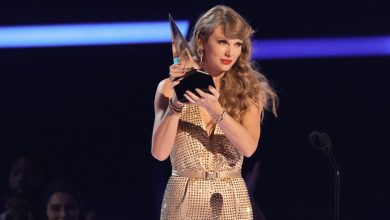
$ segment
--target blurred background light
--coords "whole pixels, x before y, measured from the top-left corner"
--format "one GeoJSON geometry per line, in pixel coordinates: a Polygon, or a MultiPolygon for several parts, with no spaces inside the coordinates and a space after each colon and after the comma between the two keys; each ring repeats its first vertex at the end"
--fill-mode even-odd
{"type": "Polygon", "coordinates": [[[255,40],[253,43],[253,58],[258,59],[275,59],[298,58],[311,58],[342,57],[371,56],[386,56],[390,55],[390,36],[372,36],[370,37],[352,37],[338,38],[298,39],[264,40],[255,40]]]}
{"type": "MultiPolygon", "coordinates": [[[[110,23],[88,24],[72,24],[54,25],[22,26],[0,27],[0,48],[18,48],[41,47],[77,46],[98,45],[129,44],[167,43],[171,41],[170,36],[170,29],[169,22],[131,22],[127,23],[110,23]]],[[[189,21],[177,21],[176,23],[184,35],[188,32],[189,25],[189,21]]]]}

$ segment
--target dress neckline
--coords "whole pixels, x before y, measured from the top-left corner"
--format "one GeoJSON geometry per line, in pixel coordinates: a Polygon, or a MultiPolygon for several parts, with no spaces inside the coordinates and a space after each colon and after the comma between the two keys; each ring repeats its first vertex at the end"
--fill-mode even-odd
{"type": "Polygon", "coordinates": [[[197,110],[197,112],[201,125],[202,129],[204,130],[206,134],[209,139],[213,139],[212,138],[215,134],[217,127],[217,125],[214,125],[214,126],[210,132],[210,134],[208,133],[207,126],[203,119],[201,115],[200,106],[196,106],[197,110]]]}

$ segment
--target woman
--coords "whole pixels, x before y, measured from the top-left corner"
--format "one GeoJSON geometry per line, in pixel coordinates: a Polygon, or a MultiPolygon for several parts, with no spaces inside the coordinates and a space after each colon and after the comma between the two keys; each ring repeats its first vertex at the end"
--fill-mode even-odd
{"type": "Polygon", "coordinates": [[[11,160],[8,179],[8,190],[5,202],[6,211],[0,214],[0,220],[23,220],[28,219],[37,220],[37,215],[36,210],[40,194],[43,187],[50,175],[48,168],[48,162],[44,156],[37,152],[24,152],[18,154],[11,160]]]}
{"type": "Polygon", "coordinates": [[[170,67],[170,77],[162,81],[157,88],[155,99],[155,120],[152,141],[152,156],[161,161],[170,156],[173,170],[165,191],[161,212],[161,219],[252,219],[252,210],[246,186],[240,174],[244,156],[249,157],[254,153],[257,147],[260,135],[260,124],[263,114],[268,102],[272,103],[272,109],[275,115],[277,96],[267,82],[265,77],[252,68],[250,59],[251,51],[250,38],[253,31],[249,24],[234,10],[225,6],[215,6],[201,16],[195,25],[190,44],[193,50],[200,59],[198,63],[202,69],[211,75],[216,87],[209,87],[211,94],[206,93],[201,90],[197,89],[197,94],[187,91],[184,96],[188,99],[187,103],[179,102],[173,88],[181,80],[174,80],[183,76],[186,63],[175,64],[170,67]]]}
{"type": "Polygon", "coordinates": [[[76,189],[68,180],[62,179],[57,179],[49,184],[46,189],[43,198],[42,216],[43,214],[42,220],[81,220],[85,219],[84,212],[83,203],[82,199],[80,195],[76,189]]]}

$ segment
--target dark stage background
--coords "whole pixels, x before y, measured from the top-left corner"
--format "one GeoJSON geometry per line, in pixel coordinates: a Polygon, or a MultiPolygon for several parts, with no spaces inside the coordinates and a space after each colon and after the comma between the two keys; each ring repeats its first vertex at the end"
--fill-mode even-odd
{"type": "MultiPolygon", "coordinates": [[[[96,212],[98,219],[158,219],[160,202],[167,178],[170,174],[169,161],[159,162],[150,155],[150,144],[154,113],[153,108],[154,93],[158,82],[166,77],[171,60],[171,49],[169,44],[151,44],[147,45],[134,45],[42,48],[36,49],[0,49],[0,126],[1,194],[6,186],[6,162],[10,155],[21,150],[40,150],[49,158],[57,174],[67,176],[78,185],[86,201],[88,208],[96,212]]],[[[331,136],[336,157],[342,172],[341,197],[341,219],[390,219],[389,200],[390,169],[388,131],[390,107],[389,101],[390,57],[372,57],[312,59],[256,60],[259,67],[268,77],[280,95],[279,118],[275,118],[268,112],[265,117],[259,149],[252,157],[245,160],[244,175],[257,160],[261,160],[260,175],[254,197],[268,220],[327,220],[333,218],[333,175],[330,163],[324,154],[311,147],[308,141],[308,134],[313,130],[325,131],[331,136]]],[[[0,25],[45,24],[124,21],[167,20],[169,11],[177,20],[184,19],[190,20],[192,27],[199,14],[218,3],[229,5],[244,15],[256,30],[255,38],[262,39],[390,35],[390,4],[376,0],[338,1],[223,1],[194,2],[172,1],[107,1],[68,1],[0,2],[0,25]]]]}

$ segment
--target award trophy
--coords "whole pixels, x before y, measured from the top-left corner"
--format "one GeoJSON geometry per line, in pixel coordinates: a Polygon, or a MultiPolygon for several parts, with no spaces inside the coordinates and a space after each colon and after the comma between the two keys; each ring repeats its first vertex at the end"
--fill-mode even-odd
{"type": "Polygon", "coordinates": [[[184,103],[189,101],[183,96],[186,90],[190,91],[197,95],[200,95],[196,92],[195,88],[201,89],[203,91],[211,94],[208,88],[209,85],[215,87],[214,82],[212,78],[207,72],[201,71],[199,66],[197,62],[198,58],[192,50],[185,39],[180,31],[171,15],[169,14],[171,33],[172,40],[172,44],[173,60],[174,64],[178,64],[179,62],[183,62],[187,65],[184,66],[189,66],[191,70],[185,73],[184,76],[173,80],[180,80],[180,83],[174,87],[177,97],[179,101],[184,103]]]}

